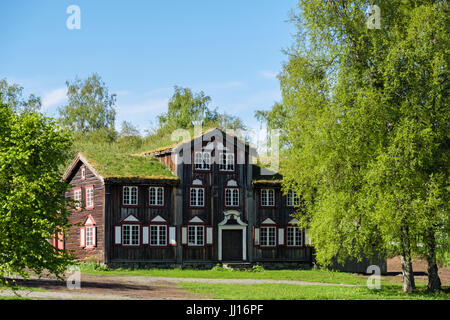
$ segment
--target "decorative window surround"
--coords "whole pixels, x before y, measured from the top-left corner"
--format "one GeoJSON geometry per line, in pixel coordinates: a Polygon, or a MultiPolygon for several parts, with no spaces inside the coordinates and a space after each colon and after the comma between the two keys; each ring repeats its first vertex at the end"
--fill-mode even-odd
{"type": "Polygon", "coordinates": [[[247,224],[243,222],[240,218],[240,212],[235,210],[228,210],[224,212],[224,220],[218,224],[218,260],[222,262],[222,234],[223,230],[241,230],[242,234],[242,260],[245,261],[247,260],[247,224]],[[237,224],[227,224],[231,217],[232,217],[236,220],[237,224]]]}
{"type": "Polygon", "coordinates": [[[80,247],[87,249],[92,249],[97,246],[96,239],[96,223],[92,216],[90,215],[89,215],[86,220],[83,227],[80,228],[80,247]]]}
{"type": "MultiPolygon", "coordinates": [[[[140,247],[143,240],[148,241],[148,234],[147,239],[143,239],[142,235],[143,231],[142,224],[134,215],[129,215],[119,223],[120,224],[115,226],[114,231],[115,229],[115,236],[114,243],[117,245],[121,245],[125,247],[140,247]]],[[[147,234],[148,232],[148,226],[147,228],[147,234]]]]}

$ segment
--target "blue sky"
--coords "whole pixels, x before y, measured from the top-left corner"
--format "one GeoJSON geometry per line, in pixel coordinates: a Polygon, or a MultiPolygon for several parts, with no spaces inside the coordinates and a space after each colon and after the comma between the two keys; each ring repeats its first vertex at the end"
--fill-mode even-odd
{"type": "Polygon", "coordinates": [[[195,92],[202,90],[212,98],[211,107],[218,107],[220,111],[239,116],[251,127],[257,127],[258,123],[253,116],[255,110],[268,108],[280,98],[279,82],[276,77],[286,56],[281,51],[293,42],[294,26],[287,22],[289,11],[295,7],[297,0],[231,0],[225,1],[207,0],[89,1],[49,1],[5,0],[0,2],[0,33],[1,37],[0,62],[0,77],[23,86],[25,94],[34,93],[42,97],[44,113],[55,116],[57,108],[65,103],[65,80],[73,80],[77,75],[82,80],[94,72],[99,74],[111,92],[117,94],[117,128],[123,120],[130,121],[142,131],[152,126],[157,115],[167,110],[167,102],[175,85],[191,88],[195,92]],[[81,11],[81,30],[69,30],[66,26],[66,21],[70,14],[66,13],[67,6],[77,4],[81,11]]]}

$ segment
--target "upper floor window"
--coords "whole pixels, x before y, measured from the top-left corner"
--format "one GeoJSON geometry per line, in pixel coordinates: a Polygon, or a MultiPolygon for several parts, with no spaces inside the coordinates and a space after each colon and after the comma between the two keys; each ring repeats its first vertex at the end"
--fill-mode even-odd
{"type": "Polygon", "coordinates": [[[137,205],[138,203],[138,187],[136,186],[124,186],[123,189],[123,205],[137,205]]]}
{"type": "Polygon", "coordinates": [[[164,204],[164,188],[162,187],[150,187],[149,190],[149,205],[152,206],[163,206],[164,204]]]}
{"type": "Polygon", "coordinates": [[[86,187],[86,208],[88,209],[92,209],[94,206],[94,187],[92,186],[88,186],[90,187],[86,187]]]}
{"type": "Polygon", "coordinates": [[[81,180],[85,180],[86,178],[86,169],[83,165],[81,168],[81,180]]]}
{"type": "Polygon", "coordinates": [[[261,206],[266,207],[271,207],[275,206],[275,190],[273,189],[261,189],[261,206]]]}
{"type": "Polygon", "coordinates": [[[210,170],[211,158],[211,154],[208,152],[195,152],[195,156],[194,161],[196,171],[197,170],[210,170]]]}
{"type": "Polygon", "coordinates": [[[193,180],[192,185],[190,188],[190,206],[193,207],[204,207],[205,203],[205,188],[202,181],[200,179],[197,179],[193,180]]]}
{"type": "Polygon", "coordinates": [[[300,198],[295,191],[291,190],[290,189],[287,195],[287,206],[293,207],[301,205],[300,204],[300,198]]]}
{"type": "Polygon", "coordinates": [[[239,188],[237,182],[234,180],[229,180],[225,188],[225,206],[228,207],[239,207],[239,188]]]}
{"type": "Polygon", "coordinates": [[[77,210],[81,209],[82,202],[81,204],[82,198],[82,192],[81,188],[78,188],[74,189],[74,195],[75,207],[77,210]]]}
{"type": "Polygon", "coordinates": [[[221,153],[219,156],[219,170],[224,171],[234,171],[235,166],[234,165],[234,154],[232,153],[221,153]]]}

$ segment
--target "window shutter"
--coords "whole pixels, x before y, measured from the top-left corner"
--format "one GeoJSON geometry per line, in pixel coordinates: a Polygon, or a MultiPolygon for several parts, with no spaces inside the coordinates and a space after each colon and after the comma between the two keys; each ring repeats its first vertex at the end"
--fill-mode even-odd
{"type": "Polygon", "coordinates": [[[115,226],[115,244],[121,244],[121,226],[115,226]]]}
{"type": "Polygon", "coordinates": [[[175,246],[177,245],[176,238],[176,227],[169,227],[169,245],[171,246],[175,246]]]}
{"type": "Polygon", "coordinates": [[[97,230],[96,226],[94,226],[92,227],[93,237],[93,245],[95,248],[97,244],[96,243],[97,238],[96,235],[96,228],[97,230]]]}
{"type": "Polygon", "coordinates": [[[206,244],[208,245],[212,245],[213,243],[213,227],[206,227],[206,244]]]}
{"type": "Polygon", "coordinates": [[[278,228],[278,245],[284,245],[284,230],[285,232],[284,228],[278,228]]]}
{"type": "Polygon", "coordinates": [[[85,239],[86,241],[85,232],[85,227],[81,227],[80,230],[80,247],[84,248],[85,246],[85,239]]]}
{"type": "Polygon", "coordinates": [[[260,242],[259,235],[260,228],[254,227],[254,232],[253,236],[254,240],[254,244],[255,246],[259,246],[260,242]]]}
{"type": "Polygon", "coordinates": [[[183,227],[181,228],[182,244],[186,245],[187,243],[187,227],[183,227]]]}
{"type": "Polygon", "coordinates": [[[142,229],[142,243],[144,244],[148,244],[149,242],[149,228],[148,226],[144,226],[142,229]]]}

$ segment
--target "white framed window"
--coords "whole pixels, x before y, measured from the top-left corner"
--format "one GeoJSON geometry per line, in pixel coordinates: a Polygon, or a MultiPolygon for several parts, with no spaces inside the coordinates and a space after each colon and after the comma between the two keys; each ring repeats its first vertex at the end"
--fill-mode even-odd
{"type": "Polygon", "coordinates": [[[167,244],[167,226],[165,225],[150,225],[150,245],[153,246],[166,246],[167,244]]]}
{"type": "Polygon", "coordinates": [[[86,178],[86,169],[83,165],[81,168],[81,180],[85,180],[86,178]]]}
{"type": "Polygon", "coordinates": [[[211,158],[211,154],[208,152],[195,152],[194,162],[196,171],[197,170],[210,170],[211,158]]]}
{"type": "Polygon", "coordinates": [[[287,206],[293,207],[295,206],[299,206],[300,204],[300,198],[295,191],[291,190],[290,189],[287,195],[287,206]]]}
{"type": "Polygon", "coordinates": [[[234,171],[234,154],[232,153],[221,153],[219,157],[219,170],[224,171],[234,171]]]}
{"type": "Polygon", "coordinates": [[[225,206],[228,207],[238,207],[239,205],[239,188],[225,188],[225,206]]]}
{"type": "Polygon", "coordinates": [[[94,227],[92,226],[87,226],[86,229],[86,247],[93,247],[94,245],[94,227]]]}
{"type": "Polygon", "coordinates": [[[81,209],[82,203],[82,192],[81,188],[76,188],[78,189],[74,189],[74,194],[75,208],[77,209],[81,209]]]}
{"type": "Polygon", "coordinates": [[[204,207],[205,205],[205,188],[203,187],[191,187],[189,191],[189,203],[191,207],[204,207]]]}
{"type": "Polygon", "coordinates": [[[205,234],[204,230],[204,226],[195,225],[193,226],[188,226],[188,245],[191,246],[203,246],[204,244],[204,238],[205,234]]]}
{"type": "Polygon", "coordinates": [[[298,227],[290,226],[291,227],[287,227],[286,234],[286,242],[287,246],[301,246],[303,245],[302,236],[302,232],[298,227]]]}
{"type": "Polygon", "coordinates": [[[94,187],[92,186],[86,188],[86,208],[88,208],[89,209],[94,207],[94,187]]]}
{"type": "Polygon", "coordinates": [[[127,224],[123,224],[122,227],[122,245],[125,245],[136,246],[140,245],[140,225],[127,224]]]}
{"type": "Polygon", "coordinates": [[[123,189],[123,205],[137,205],[138,203],[138,187],[136,186],[124,186],[123,189]]]}
{"type": "Polygon", "coordinates": [[[164,188],[162,187],[149,187],[149,205],[152,206],[163,206],[164,204],[164,188]]]}
{"type": "Polygon", "coordinates": [[[96,246],[96,225],[95,221],[91,215],[89,215],[86,220],[83,227],[80,228],[80,246],[84,248],[92,248],[96,246]]]}
{"type": "Polygon", "coordinates": [[[275,206],[275,190],[273,189],[261,189],[261,206],[266,207],[271,207],[275,206]]]}
{"type": "Polygon", "coordinates": [[[260,246],[264,246],[269,247],[276,246],[276,227],[261,227],[260,230],[260,246]]]}

